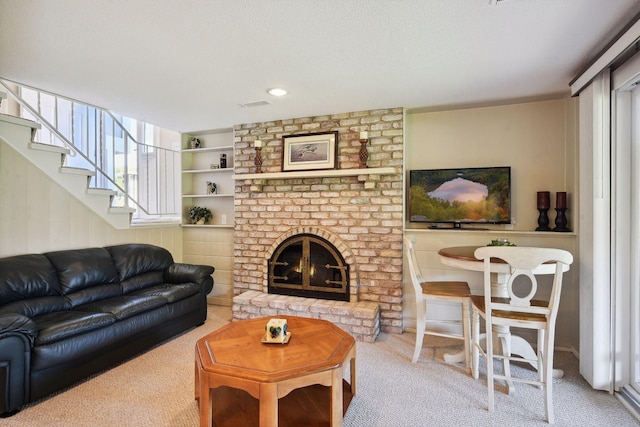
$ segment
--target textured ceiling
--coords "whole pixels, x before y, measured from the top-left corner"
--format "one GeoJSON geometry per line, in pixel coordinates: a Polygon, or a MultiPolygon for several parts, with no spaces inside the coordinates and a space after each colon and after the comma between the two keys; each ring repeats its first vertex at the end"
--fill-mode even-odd
{"type": "Polygon", "coordinates": [[[230,127],[235,124],[391,107],[436,108],[523,99],[569,93],[569,82],[640,9],[638,0],[504,0],[497,3],[487,0],[49,0],[0,0],[0,77],[21,82],[110,109],[172,130],[185,131],[230,127]],[[276,99],[265,92],[275,86],[288,89],[288,96],[276,99]],[[270,105],[243,109],[239,104],[268,100],[270,105]]]}

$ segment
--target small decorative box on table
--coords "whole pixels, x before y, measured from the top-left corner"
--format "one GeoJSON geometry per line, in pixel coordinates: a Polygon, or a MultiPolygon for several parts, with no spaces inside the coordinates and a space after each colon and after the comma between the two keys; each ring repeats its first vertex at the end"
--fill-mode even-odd
{"type": "Polygon", "coordinates": [[[277,319],[270,319],[265,327],[265,335],[262,341],[264,343],[278,343],[282,344],[288,342],[291,336],[291,332],[288,331],[287,319],[275,318],[277,319]]]}

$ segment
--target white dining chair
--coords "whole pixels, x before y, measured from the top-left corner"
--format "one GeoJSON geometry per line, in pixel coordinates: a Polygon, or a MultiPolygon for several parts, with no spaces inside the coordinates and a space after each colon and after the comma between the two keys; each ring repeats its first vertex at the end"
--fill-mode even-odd
{"type": "Polygon", "coordinates": [[[405,237],[404,242],[406,257],[410,276],[415,295],[416,307],[416,337],[414,353],[412,359],[412,363],[416,363],[421,352],[425,334],[464,340],[464,356],[467,374],[471,374],[470,363],[470,342],[471,338],[470,329],[470,289],[467,282],[459,281],[426,281],[420,272],[413,243],[410,238],[405,237]],[[461,320],[445,320],[427,319],[427,310],[428,302],[441,301],[457,303],[461,304],[461,320]],[[428,327],[435,324],[444,324],[448,327],[460,325],[462,333],[433,330],[428,327]]]}
{"type": "Polygon", "coordinates": [[[511,384],[515,381],[539,386],[543,389],[546,415],[549,424],[554,424],[554,415],[552,397],[552,380],[555,327],[561,293],[563,273],[573,261],[573,257],[569,252],[559,249],[523,247],[480,247],[475,252],[475,257],[484,261],[484,296],[471,296],[472,314],[472,365],[473,377],[477,379],[479,375],[478,369],[479,355],[482,354],[487,360],[488,411],[494,411],[494,379],[502,379],[511,384]],[[509,327],[527,328],[537,330],[537,360],[530,360],[510,353],[509,327]],[[507,285],[507,295],[495,295],[491,281],[492,266],[498,261],[508,264],[510,273],[507,285]],[[542,268],[553,271],[553,283],[549,298],[544,300],[533,299],[538,292],[538,283],[534,270],[542,268]],[[515,377],[511,375],[510,365],[511,361],[523,361],[537,367],[537,380],[515,377]],[[485,318],[486,342],[486,351],[480,345],[480,317],[485,318]],[[495,358],[504,362],[504,375],[494,374],[493,364],[495,358]],[[493,336],[496,330],[502,349],[502,354],[494,354],[493,336]]]}

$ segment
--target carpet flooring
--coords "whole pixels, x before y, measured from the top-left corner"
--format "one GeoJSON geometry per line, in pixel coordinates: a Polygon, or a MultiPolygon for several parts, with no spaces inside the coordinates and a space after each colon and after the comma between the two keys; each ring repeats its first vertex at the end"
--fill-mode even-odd
{"type": "MultiPolygon", "coordinates": [[[[444,364],[443,354],[456,351],[460,346],[459,341],[425,336],[425,345],[417,364],[410,363],[415,334],[407,333],[401,335],[381,334],[375,343],[357,343],[357,392],[345,416],[344,427],[496,426],[545,426],[542,392],[531,385],[517,384],[514,395],[506,395],[503,388],[497,387],[495,413],[486,411],[487,397],[483,365],[479,381],[464,374],[463,365],[444,364]]],[[[54,395],[28,406],[10,418],[0,419],[0,426],[23,427],[113,427],[138,426],[194,427],[200,425],[194,394],[194,346],[197,339],[230,321],[231,312],[228,307],[210,306],[206,323],[146,352],[139,356],[54,395]]],[[[592,390],[578,372],[578,361],[571,353],[560,352],[555,355],[555,367],[565,370],[565,377],[555,381],[553,393],[556,415],[556,426],[640,426],[638,422],[615,397],[605,392],[592,390]]],[[[513,367],[522,374],[534,375],[528,368],[513,367]]]]}

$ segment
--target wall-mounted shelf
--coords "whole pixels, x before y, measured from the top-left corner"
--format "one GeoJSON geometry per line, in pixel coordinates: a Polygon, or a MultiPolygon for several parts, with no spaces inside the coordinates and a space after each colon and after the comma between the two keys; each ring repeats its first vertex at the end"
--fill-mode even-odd
{"type": "Polygon", "coordinates": [[[568,232],[538,231],[526,230],[506,230],[493,229],[489,230],[485,229],[464,228],[460,229],[446,228],[409,228],[405,227],[403,231],[406,233],[432,233],[441,234],[450,233],[453,235],[460,235],[465,233],[478,234],[488,234],[502,237],[506,236],[511,237],[520,235],[521,236],[533,236],[547,238],[573,238],[577,237],[577,232],[574,231],[568,232]]]}
{"type": "Polygon", "coordinates": [[[234,197],[234,194],[192,194],[188,195],[184,195],[181,197],[186,198],[206,198],[227,197],[234,197]]]}
{"type": "Polygon", "coordinates": [[[193,174],[202,173],[214,173],[212,174],[221,173],[226,173],[233,172],[233,168],[219,168],[215,169],[204,169],[188,170],[184,170],[181,172],[185,174],[190,173],[195,173],[193,174]]]}
{"type": "Polygon", "coordinates": [[[273,179],[317,178],[369,175],[386,175],[398,173],[397,168],[393,167],[384,167],[380,168],[348,169],[325,170],[307,171],[278,172],[274,173],[248,174],[238,174],[234,175],[234,180],[258,179],[262,180],[273,179]]]}
{"type": "Polygon", "coordinates": [[[225,145],[227,146],[212,147],[200,148],[190,149],[186,149],[182,150],[183,152],[188,153],[192,153],[196,152],[199,153],[215,151],[232,151],[234,147],[230,145],[225,145]]]}
{"type": "Polygon", "coordinates": [[[202,225],[194,224],[184,224],[180,225],[183,227],[194,228],[234,228],[234,224],[206,224],[202,225]]]}

